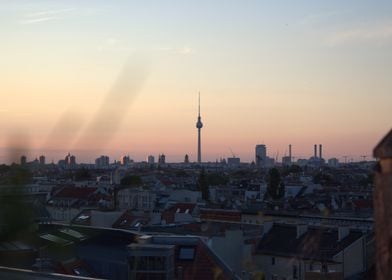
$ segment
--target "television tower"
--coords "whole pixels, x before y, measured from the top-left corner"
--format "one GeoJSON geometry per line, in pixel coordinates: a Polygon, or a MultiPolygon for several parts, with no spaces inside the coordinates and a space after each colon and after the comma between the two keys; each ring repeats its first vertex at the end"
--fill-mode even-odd
{"type": "Polygon", "coordinates": [[[200,93],[199,91],[198,108],[198,119],[196,125],[197,130],[198,128],[198,144],[197,161],[199,163],[201,163],[201,128],[203,127],[203,123],[201,122],[200,109],[200,93]]]}

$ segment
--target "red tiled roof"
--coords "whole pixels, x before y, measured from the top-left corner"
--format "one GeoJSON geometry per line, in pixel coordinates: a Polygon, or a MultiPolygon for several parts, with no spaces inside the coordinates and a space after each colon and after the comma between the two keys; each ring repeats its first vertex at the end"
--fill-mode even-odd
{"type": "Polygon", "coordinates": [[[69,198],[82,199],[86,199],[98,189],[94,187],[65,187],[63,188],[52,197],[57,198],[69,198]]]}
{"type": "Polygon", "coordinates": [[[167,224],[174,223],[175,219],[175,214],[178,213],[185,213],[188,209],[188,213],[191,214],[196,206],[196,204],[192,203],[178,203],[165,210],[162,214],[162,219],[164,219],[165,220],[167,224]]]}
{"type": "Polygon", "coordinates": [[[241,220],[241,213],[240,211],[232,210],[210,209],[201,209],[200,212],[200,219],[211,220],[216,220],[229,221],[240,222],[241,220]]]}
{"type": "Polygon", "coordinates": [[[127,228],[132,227],[135,222],[139,220],[140,221],[143,223],[147,224],[149,221],[149,219],[147,217],[137,216],[132,215],[131,211],[126,210],[120,217],[120,218],[115,221],[112,226],[114,228],[127,228]]]}
{"type": "Polygon", "coordinates": [[[94,275],[93,271],[91,269],[87,264],[80,260],[76,259],[69,262],[65,262],[61,263],[60,267],[57,272],[64,274],[71,275],[80,276],[93,277],[94,275]]]}
{"type": "MultiPolygon", "coordinates": [[[[197,280],[195,279],[212,280],[230,279],[232,278],[217,261],[211,254],[210,250],[200,240],[195,249],[195,256],[193,261],[182,261],[176,258],[176,267],[182,266],[183,276],[183,280],[197,280]]],[[[176,250],[177,250],[176,256],[178,256],[181,246],[177,246],[176,250]]],[[[178,269],[175,274],[178,278],[178,269]]]]}

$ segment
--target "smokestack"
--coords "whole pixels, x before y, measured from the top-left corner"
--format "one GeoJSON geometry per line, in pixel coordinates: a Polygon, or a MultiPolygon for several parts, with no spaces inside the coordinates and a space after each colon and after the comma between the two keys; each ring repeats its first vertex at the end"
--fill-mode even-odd
{"type": "Polygon", "coordinates": [[[314,158],[317,158],[317,144],[315,144],[314,147],[314,158]]]}
{"type": "Polygon", "coordinates": [[[320,144],[319,147],[319,158],[322,159],[322,144],[320,144]]]}
{"type": "Polygon", "coordinates": [[[293,145],[289,144],[289,154],[290,162],[292,159],[292,146],[293,145]]]}

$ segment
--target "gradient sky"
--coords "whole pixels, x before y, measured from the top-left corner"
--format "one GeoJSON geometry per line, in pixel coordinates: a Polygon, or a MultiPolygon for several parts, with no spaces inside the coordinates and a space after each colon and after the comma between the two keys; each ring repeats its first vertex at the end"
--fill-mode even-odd
{"type": "Polygon", "coordinates": [[[91,161],[100,154],[108,154],[113,158],[126,153],[138,161],[150,154],[166,153],[168,161],[181,161],[186,153],[195,161],[197,142],[197,92],[201,91],[203,128],[202,132],[203,160],[211,160],[232,155],[230,149],[244,161],[253,161],[255,144],[266,143],[270,157],[286,155],[288,144],[292,144],[295,157],[311,157],[314,144],[323,143],[326,158],[348,156],[357,160],[362,155],[371,155],[372,148],[392,126],[392,1],[246,1],[212,0],[195,1],[175,0],[137,1],[0,1],[0,133],[1,161],[6,161],[6,147],[29,148],[31,158],[45,152],[48,159],[57,161],[67,150],[75,154],[80,161],[91,161]]]}

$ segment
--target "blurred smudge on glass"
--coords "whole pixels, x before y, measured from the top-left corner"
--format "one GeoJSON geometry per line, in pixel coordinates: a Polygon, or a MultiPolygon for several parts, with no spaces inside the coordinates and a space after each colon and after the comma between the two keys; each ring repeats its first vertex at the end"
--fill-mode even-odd
{"type": "Polygon", "coordinates": [[[133,56],[127,60],[118,77],[111,89],[106,95],[101,105],[96,112],[94,117],[87,125],[86,129],[82,132],[81,136],[76,142],[76,146],[85,148],[102,149],[108,144],[119,128],[135,97],[141,89],[148,75],[147,64],[142,54],[138,56],[133,56]]]}

